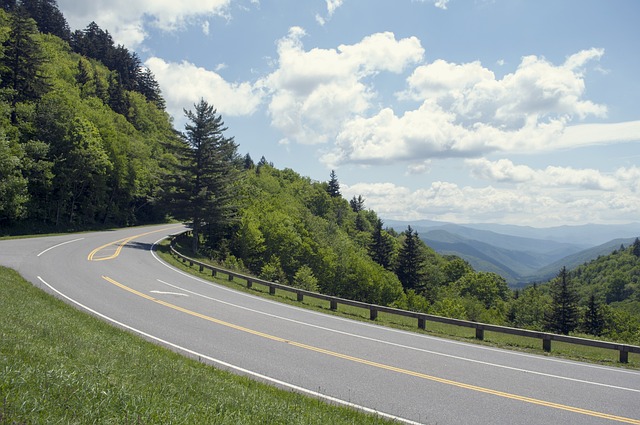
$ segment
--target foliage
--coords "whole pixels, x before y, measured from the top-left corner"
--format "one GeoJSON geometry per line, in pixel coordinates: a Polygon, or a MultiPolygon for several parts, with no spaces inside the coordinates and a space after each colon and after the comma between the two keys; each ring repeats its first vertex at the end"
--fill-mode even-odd
{"type": "Polygon", "coordinates": [[[551,307],[545,318],[546,328],[551,331],[561,333],[566,335],[578,327],[578,306],[579,296],[575,288],[573,283],[569,277],[566,268],[563,267],[555,280],[551,282],[550,287],[551,299],[551,307]]]}

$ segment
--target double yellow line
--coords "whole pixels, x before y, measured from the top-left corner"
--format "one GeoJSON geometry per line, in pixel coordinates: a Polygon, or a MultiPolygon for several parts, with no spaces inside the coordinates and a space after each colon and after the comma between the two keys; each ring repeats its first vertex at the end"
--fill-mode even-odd
{"type": "Polygon", "coordinates": [[[365,365],[443,384],[500,397],[561,410],[623,423],[640,425],[640,420],[608,414],[527,397],[455,381],[371,361],[364,359],[343,354],[264,333],[214,318],[158,299],[138,291],[105,276],[101,276],[104,280],[133,294],[180,312],[230,328],[253,335],[337,358],[365,365]]]}
{"type": "Polygon", "coordinates": [[[87,256],[88,261],[102,261],[109,260],[117,258],[120,254],[124,246],[125,246],[134,239],[151,234],[165,231],[176,228],[181,226],[174,226],[170,227],[165,227],[161,229],[147,232],[129,237],[110,242],[95,249],[89,253],[88,258],[87,256]],[[113,246],[117,246],[115,250],[111,255],[109,255],[102,257],[95,257],[101,251],[113,246]]]}

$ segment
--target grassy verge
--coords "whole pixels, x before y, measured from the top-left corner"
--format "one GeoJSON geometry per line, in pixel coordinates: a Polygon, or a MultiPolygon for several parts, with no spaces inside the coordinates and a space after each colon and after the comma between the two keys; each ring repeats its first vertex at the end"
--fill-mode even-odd
{"type": "MultiPolygon", "coordinates": [[[[618,362],[619,356],[618,351],[556,342],[552,342],[552,353],[543,352],[541,340],[493,332],[485,332],[484,341],[475,340],[475,330],[452,325],[428,322],[426,331],[419,330],[415,319],[384,313],[379,313],[375,323],[380,325],[469,342],[521,351],[613,366],[622,366],[635,369],[640,369],[640,354],[629,353],[629,363],[623,365],[618,362]]],[[[363,321],[369,321],[369,310],[355,307],[340,305],[337,311],[331,310],[327,301],[306,297],[303,302],[298,302],[294,293],[279,291],[274,295],[269,294],[269,288],[255,282],[250,289],[246,288],[246,282],[239,280],[230,281],[224,276],[212,277],[209,271],[200,272],[197,266],[191,266],[178,260],[169,254],[168,242],[164,241],[159,247],[158,251],[163,260],[178,268],[200,277],[225,286],[282,302],[317,311],[363,321]]],[[[189,247],[178,246],[178,250],[188,255],[189,247]]],[[[193,258],[203,262],[207,262],[207,258],[193,258]]]]}
{"type": "Polygon", "coordinates": [[[0,424],[55,423],[147,424],[151,423],[210,424],[386,424],[391,422],[347,408],[329,405],[318,400],[282,390],[222,371],[182,356],[118,329],[71,307],[29,284],[13,270],[0,267],[0,424]]]}

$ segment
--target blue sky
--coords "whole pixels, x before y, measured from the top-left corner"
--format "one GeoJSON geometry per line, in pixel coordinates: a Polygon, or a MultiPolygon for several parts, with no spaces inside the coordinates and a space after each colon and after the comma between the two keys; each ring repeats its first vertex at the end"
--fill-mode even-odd
{"type": "Polygon", "coordinates": [[[321,182],[335,169],[345,198],[360,194],[383,219],[417,220],[426,219],[468,223],[487,222],[541,227],[590,223],[624,223],[640,221],[640,58],[638,54],[640,1],[545,0],[189,0],[101,0],[95,1],[57,0],[72,29],[83,29],[92,19],[140,57],[159,82],[177,130],[184,129],[183,107],[189,109],[202,97],[218,109],[243,154],[249,152],[256,162],[262,156],[279,168],[287,167],[321,182]]]}

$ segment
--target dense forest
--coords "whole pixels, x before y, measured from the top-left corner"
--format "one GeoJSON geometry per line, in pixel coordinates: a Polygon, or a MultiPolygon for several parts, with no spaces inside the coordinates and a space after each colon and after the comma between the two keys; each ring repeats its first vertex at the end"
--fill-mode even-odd
{"type": "Polygon", "coordinates": [[[2,1],[0,11],[0,235],[46,231],[78,230],[113,225],[123,226],[177,219],[193,224],[192,253],[206,256],[228,267],[294,286],[363,301],[463,319],[563,333],[585,334],[640,344],[640,241],[572,270],[561,269],[554,280],[513,292],[499,274],[476,271],[459,257],[439,255],[424,243],[411,227],[398,231],[388,228],[361,196],[346,200],[341,193],[337,174],[332,171],[325,182],[314,181],[289,169],[279,170],[262,157],[256,164],[248,153],[242,157],[221,116],[205,99],[185,110],[188,123],[181,131],[174,129],[154,75],[142,65],[137,55],[114,43],[109,33],[90,22],[85,30],[71,31],[54,0],[2,1]]]}

